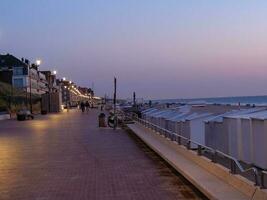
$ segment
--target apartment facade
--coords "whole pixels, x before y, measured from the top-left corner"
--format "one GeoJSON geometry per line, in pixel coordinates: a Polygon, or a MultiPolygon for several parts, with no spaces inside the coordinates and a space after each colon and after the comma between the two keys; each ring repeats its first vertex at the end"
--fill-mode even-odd
{"type": "Polygon", "coordinates": [[[19,59],[12,55],[8,54],[4,55],[0,55],[0,81],[3,82],[7,83],[11,85],[16,88],[21,89],[28,93],[32,93],[34,95],[41,95],[47,92],[48,92],[46,76],[43,73],[38,71],[38,67],[34,64],[30,64],[29,60],[23,58],[19,59]]]}

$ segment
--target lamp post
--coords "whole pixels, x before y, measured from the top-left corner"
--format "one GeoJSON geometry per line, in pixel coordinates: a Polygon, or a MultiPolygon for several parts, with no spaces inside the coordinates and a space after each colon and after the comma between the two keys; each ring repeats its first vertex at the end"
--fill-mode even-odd
{"type": "Polygon", "coordinates": [[[113,102],[114,100],[113,104],[114,102],[114,125],[113,129],[115,130],[117,125],[117,119],[116,112],[116,108],[117,94],[117,79],[118,78],[114,77],[114,97],[113,102]]]}
{"type": "Polygon", "coordinates": [[[136,94],[137,93],[133,92],[133,103],[134,109],[136,106],[136,94]]]}
{"type": "MultiPolygon", "coordinates": [[[[48,90],[49,88],[48,97],[48,111],[50,114],[51,110],[51,93],[53,93],[53,80],[51,75],[50,74],[48,86],[49,87],[48,90]]],[[[56,76],[57,72],[56,70],[53,70],[52,73],[53,76],[56,76]]]]}
{"type": "MultiPolygon", "coordinates": [[[[30,84],[30,111],[32,114],[33,109],[32,108],[32,80],[31,71],[32,67],[30,65],[29,70],[29,76],[30,82],[29,80],[30,84]]],[[[41,62],[42,61],[38,59],[37,61],[36,59],[36,64],[37,68],[40,66],[41,62]]]]}
{"type": "Polygon", "coordinates": [[[29,70],[29,77],[30,91],[30,111],[32,114],[32,89],[31,76],[31,71],[32,67],[30,65],[29,70]]]}

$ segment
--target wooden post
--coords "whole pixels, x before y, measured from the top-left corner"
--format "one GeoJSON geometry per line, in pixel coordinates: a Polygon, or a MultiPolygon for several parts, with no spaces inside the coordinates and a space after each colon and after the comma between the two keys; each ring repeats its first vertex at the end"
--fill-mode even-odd
{"type": "Polygon", "coordinates": [[[116,128],[117,124],[116,109],[116,103],[117,93],[116,95],[117,91],[117,80],[115,76],[114,78],[114,103],[113,101],[114,107],[114,131],[116,128]]]}
{"type": "Polygon", "coordinates": [[[133,104],[135,108],[136,106],[136,94],[137,93],[133,92],[133,104]]]}
{"type": "Polygon", "coordinates": [[[31,73],[31,67],[30,65],[29,72],[29,77],[30,91],[30,109],[31,115],[33,113],[32,102],[32,82],[31,78],[32,80],[31,73]]]}

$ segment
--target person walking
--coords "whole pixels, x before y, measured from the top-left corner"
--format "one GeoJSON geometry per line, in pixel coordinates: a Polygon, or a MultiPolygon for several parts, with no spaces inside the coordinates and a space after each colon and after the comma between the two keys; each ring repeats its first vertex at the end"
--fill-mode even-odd
{"type": "Polygon", "coordinates": [[[83,114],[85,110],[85,105],[83,101],[82,101],[80,105],[80,107],[82,111],[83,114]]]}
{"type": "Polygon", "coordinates": [[[85,104],[86,110],[87,114],[89,111],[89,109],[90,105],[88,101],[87,100],[85,104]]]}

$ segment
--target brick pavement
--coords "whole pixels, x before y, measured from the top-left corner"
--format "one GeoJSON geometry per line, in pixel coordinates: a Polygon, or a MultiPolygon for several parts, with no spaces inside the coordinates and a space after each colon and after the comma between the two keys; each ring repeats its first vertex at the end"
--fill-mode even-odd
{"type": "Polygon", "coordinates": [[[18,122],[14,120],[4,121],[0,121],[0,200],[85,200],[120,199],[124,200],[131,199],[189,199],[193,200],[198,199],[203,199],[203,197],[191,187],[189,183],[166,166],[166,164],[140,141],[122,130],[101,129],[97,127],[97,110],[92,110],[88,115],[75,111],[69,113],[53,114],[45,116],[41,116],[32,121],[18,122]]]}

